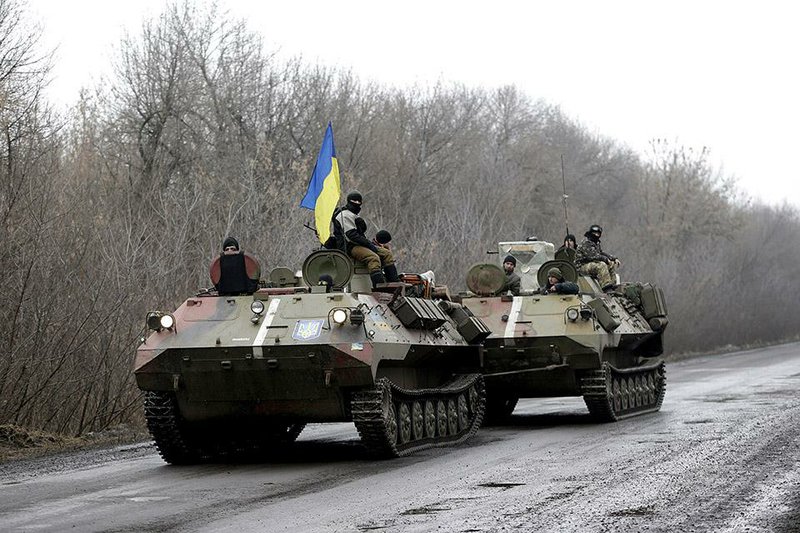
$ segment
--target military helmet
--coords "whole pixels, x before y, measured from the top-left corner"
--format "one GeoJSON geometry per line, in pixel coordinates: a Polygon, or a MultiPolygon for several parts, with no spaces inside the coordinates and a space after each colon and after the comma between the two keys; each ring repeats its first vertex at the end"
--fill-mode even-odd
{"type": "Polygon", "coordinates": [[[599,239],[602,234],[603,230],[602,227],[596,224],[592,224],[594,225],[591,225],[588,231],[584,234],[587,238],[591,236],[595,237],[595,238],[599,239]]]}

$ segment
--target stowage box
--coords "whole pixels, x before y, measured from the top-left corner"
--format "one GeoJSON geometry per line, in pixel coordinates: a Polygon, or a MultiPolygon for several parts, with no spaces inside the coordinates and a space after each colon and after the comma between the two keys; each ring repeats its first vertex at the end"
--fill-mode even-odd
{"type": "Polygon", "coordinates": [[[447,318],[437,305],[430,300],[410,297],[399,297],[389,306],[404,326],[408,328],[433,330],[443,325],[447,320],[447,318]]]}

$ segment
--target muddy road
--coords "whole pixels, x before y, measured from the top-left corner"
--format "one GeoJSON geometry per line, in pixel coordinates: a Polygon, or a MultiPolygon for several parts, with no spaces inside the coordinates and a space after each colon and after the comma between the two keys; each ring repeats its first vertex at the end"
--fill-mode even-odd
{"type": "Polygon", "coordinates": [[[580,399],[521,400],[508,426],[482,429],[477,437],[461,448],[433,450],[393,461],[372,462],[366,458],[351,424],[309,426],[292,449],[259,464],[168,467],[147,444],[0,465],[0,531],[230,531],[417,532],[560,531],[800,531],[800,344],[698,359],[668,365],[668,389],[662,412],[607,425],[592,424],[580,399]]]}

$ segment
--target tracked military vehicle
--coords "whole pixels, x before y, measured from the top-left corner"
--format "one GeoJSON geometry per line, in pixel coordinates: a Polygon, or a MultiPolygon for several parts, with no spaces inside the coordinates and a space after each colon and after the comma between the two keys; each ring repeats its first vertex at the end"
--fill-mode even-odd
{"type": "MultiPolygon", "coordinates": [[[[419,276],[411,276],[411,283],[393,283],[373,291],[368,273],[355,269],[349,257],[337,250],[321,250],[310,255],[303,264],[302,278],[296,278],[290,269],[276,269],[270,276],[271,286],[248,294],[222,295],[211,289],[190,298],[172,313],[155,311],[147,315],[148,336],[136,350],[135,375],[139,388],[144,391],[145,415],[150,432],[164,461],[181,464],[235,457],[243,453],[258,453],[276,444],[294,441],[307,423],[353,421],[366,447],[379,456],[396,457],[428,447],[458,444],[476,432],[484,415],[485,391],[480,369],[480,343],[490,332],[479,319],[465,316],[459,305],[449,304],[444,311],[429,297],[430,289],[419,276]]],[[[211,275],[219,277],[220,267],[212,265],[211,275]]],[[[256,269],[248,262],[248,275],[256,269]]]]}
{"type": "Polygon", "coordinates": [[[462,305],[488,325],[493,334],[485,341],[484,371],[487,393],[487,417],[496,423],[512,412],[519,398],[582,396],[591,414],[599,421],[612,421],[661,409],[666,387],[665,364],[657,358],[663,353],[662,336],[668,322],[665,302],[662,290],[650,284],[620,283],[613,292],[605,293],[593,278],[579,275],[569,256],[556,259],[553,244],[543,241],[499,242],[499,256],[512,255],[517,261],[516,272],[521,276],[521,295],[499,295],[505,279],[505,272],[496,264],[477,264],[468,272],[467,283],[470,291],[461,296],[462,305]],[[566,280],[578,283],[579,294],[542,294],[540,288],[546,284],[548,270],[558,266],[566,280]]]}

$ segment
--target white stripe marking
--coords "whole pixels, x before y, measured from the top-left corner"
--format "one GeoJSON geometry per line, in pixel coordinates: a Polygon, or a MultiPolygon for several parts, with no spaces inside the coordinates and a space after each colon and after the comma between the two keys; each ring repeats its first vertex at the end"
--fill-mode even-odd
{"type": "Polygon", "coordinates": [[[260,328],[253,342],[252,346],[262,346],[268,333],[268,330],[273,320],[278,308],[280,301],[279,297],[271,300],[268,308],[260,328]]]}
{"type": "Polygon", "coordinates": [[[516,326],[516,321],[518,320],[518,316],[521,310],[522,297],[513,297],[512,307],[509,313],[507,325],[506,325],[504,337],[509,338],[514,337],[516,326]]]}

